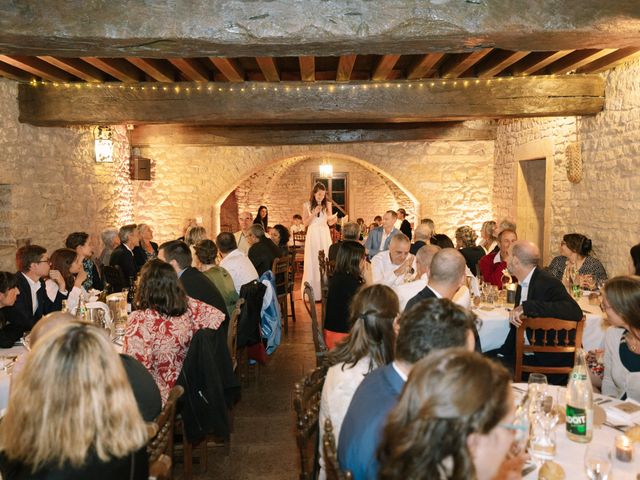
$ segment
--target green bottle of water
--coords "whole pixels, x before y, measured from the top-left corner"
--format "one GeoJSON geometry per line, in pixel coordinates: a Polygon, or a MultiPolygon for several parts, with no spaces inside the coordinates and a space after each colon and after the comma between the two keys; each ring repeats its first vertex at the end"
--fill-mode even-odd
{"type": "Polygon", "coordinates": [[[583,349],[578,349],[577,356],[577,360],[570,375],[569,382],[567,386],[566,399],[566,425],[567,435],[570,440],[581,443],[587,443],[591,441],[593,433],[593,395],[592,386],[588,374],[585,355],[583,349]]]}

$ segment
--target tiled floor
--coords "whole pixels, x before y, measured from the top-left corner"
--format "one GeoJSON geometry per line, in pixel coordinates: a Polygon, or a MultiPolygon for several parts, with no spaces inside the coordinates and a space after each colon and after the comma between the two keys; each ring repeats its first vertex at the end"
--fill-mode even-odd
{"type": "MultiPolygon", "coordinates": [[[[293,384],[315,367],[315,358],[309,320],[297,287],[295,300],[297,321],[294,325],[290,319],[288,336],[283,333],[281,344],[257,378],[250,371],[248,378],[244,380],[241,400],[234,410],[234,431],[232,435],[230,449],[209,447],[208,470],[204,473],[198,465],[194,465],[194,479],[237,480],[265,479],[292,480],[299,477],[299,463],[295,437],[295,414],[292,403],[293,384]]],[[[175,478],[182,479],[182,463],[175,465],[175,478]]]]}

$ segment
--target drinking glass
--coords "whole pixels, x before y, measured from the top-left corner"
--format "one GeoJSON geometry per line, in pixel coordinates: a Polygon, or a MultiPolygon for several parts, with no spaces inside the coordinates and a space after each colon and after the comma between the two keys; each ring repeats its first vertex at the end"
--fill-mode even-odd
{"type": "Polygon", "coordinates": [[[555,399],[553,387],[544,384],[533,384],[539,388],[536,409],[531,419],[531,431],[529,452],[536,463],[540,466],[544,461],[554,459],[556,452],[556,439],[554,429],[560,418],[560,413],[561,409],[558,399],[560,395],[560,389],[555,388],[555,399]]]}
{"type": "Polygon", "coordinates": [[[607,480],[611,471],[612,462],[611,461],[610,448],[603,445],[593,443],[588,445],[586,451],[584,459],[585,471],[590,480],[607,480]]]}
{"type": "Polygon", "coordinates": [[[532,373],[529,375],[528,382],[529,385],[534,384],[548,384],[548,381],[546,375],[541,373],[532,373]]]}

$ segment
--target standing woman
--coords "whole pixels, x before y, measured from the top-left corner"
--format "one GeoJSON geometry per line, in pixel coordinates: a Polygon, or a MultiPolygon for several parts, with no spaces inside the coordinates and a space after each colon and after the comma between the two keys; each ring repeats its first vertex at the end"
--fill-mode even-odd
{"type": "Polygon", "coordinates": [[[324,250],[327,255],[330,245],[332,244],[330,230],[328,225],[336,223],[336,217],[332,215],[332,204],[326,198],[326,187],[318,181],[314,186],[310,196],[310,201],[303,203],[303,223],[307,228],[304,253],[304,268],[301,286],[302,292],[304,292],[304,283],[309,282],[312,287],[316,301],[320,301],[321,297],[320,276],[318,254],[320,250],[324,250]]]}
{"type": "Polygon", "coordinates": [[[268,230],[268,211],[266,206],[261,205],[259,208],[258,212],[253,222],[253,224],[261,224],[263,227],[265,232],[269,231],[268,230]]]}

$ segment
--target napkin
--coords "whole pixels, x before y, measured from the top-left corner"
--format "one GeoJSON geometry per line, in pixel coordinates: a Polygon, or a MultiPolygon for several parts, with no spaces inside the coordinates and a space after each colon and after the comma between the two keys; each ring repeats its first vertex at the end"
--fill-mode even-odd
{"type": "Polygon", "coordinates": [[[631,425],[640,422],[640,406],[638,403],[630,401],[625,401],[615,400],[602,406],[606,412],[608,421],[615,425],[631,425]]]}

